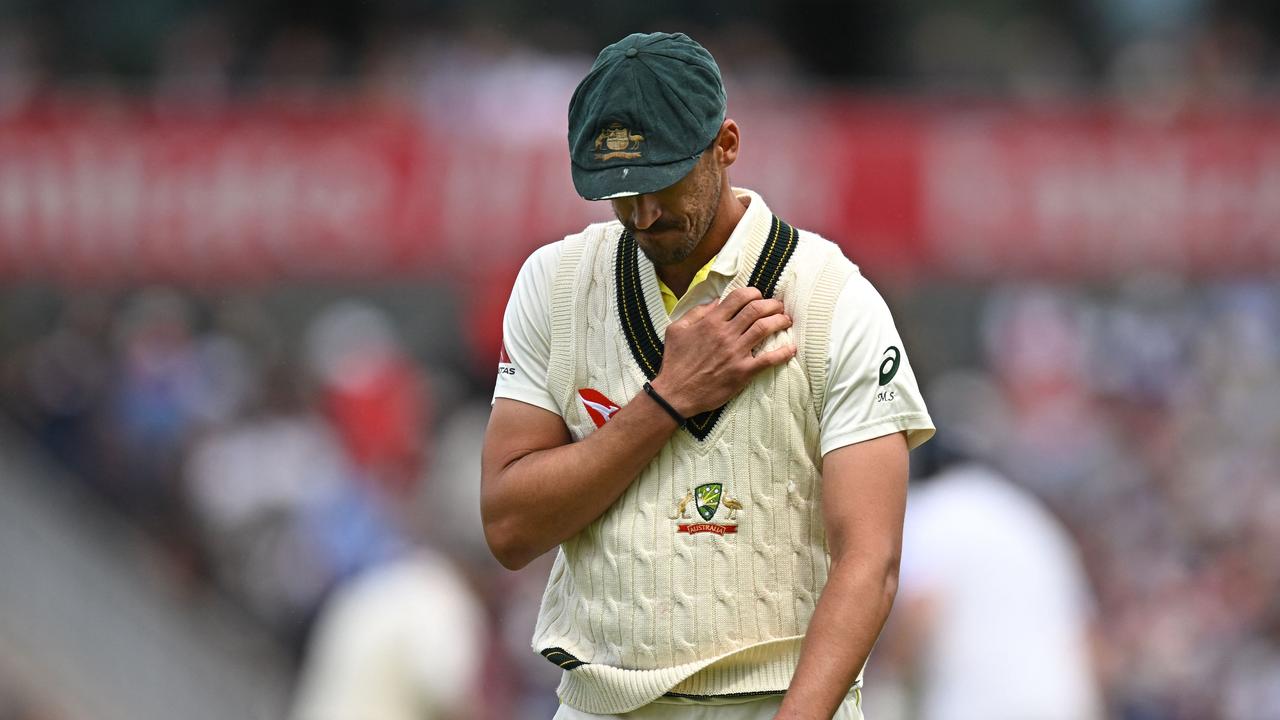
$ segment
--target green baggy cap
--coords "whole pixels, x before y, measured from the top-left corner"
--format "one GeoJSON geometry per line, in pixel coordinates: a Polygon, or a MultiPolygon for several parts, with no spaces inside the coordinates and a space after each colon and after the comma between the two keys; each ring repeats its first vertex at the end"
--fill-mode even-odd
{"type": "Polygon", "coordinates": [[[581,196],[592,201],[654,192],[675,184],[687,174],[714,139],[726,115],[726,96],[718,66],[708,51],[683,33],[635,33],[603,49],[573,94],[568,111],[568,137],[574,186],[581,196]]]}

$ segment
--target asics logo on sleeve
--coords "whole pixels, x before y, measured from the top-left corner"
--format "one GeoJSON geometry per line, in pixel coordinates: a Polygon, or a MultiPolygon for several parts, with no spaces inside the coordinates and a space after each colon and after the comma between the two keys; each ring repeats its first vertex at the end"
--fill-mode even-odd
{"type": "Polygon", "coordinates": [[[899,368],[901,357],[901,351],[895,346],[890,346],[884,351],[884,355],[889,355],[889,357],[885,357],[880,366],[879,371],[879,386],[886,386],[895,376],[899,368]]]}
{"type": "Polygon", "coordinates": [[[596,390],[589,388],[585,388],[578,391],[579,396],[589,416],[598,428],[602,427],[621,407],[596,390]]]}

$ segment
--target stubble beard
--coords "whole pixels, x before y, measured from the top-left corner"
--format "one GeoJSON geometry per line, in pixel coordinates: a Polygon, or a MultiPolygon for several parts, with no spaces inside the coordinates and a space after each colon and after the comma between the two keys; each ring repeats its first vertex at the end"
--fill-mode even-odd
{"type": "Polygon", "coordinates": [[[711,188],[707,195],[710,201],[707,206],[696,208],[694,214],[702,216],[677,246],[665,248],[640,246],[642,251],[652,264],[659,266],[675,265],[684,261],[691,255],[701,242],[714,221],[717,214],[722,192],[722,187],[717,174],[709,173],[711,188]]]}
{"type": "Polygon", "coordinates": [[[683,238],[678,246],[672,247],[651,247],[643,244],[639,245],[640,249],[654,266],[666,266],[679,264],[689,257],[700,242],[702,237],[705,233],[700,234],[695,231],[690,233],[683,238]]]}

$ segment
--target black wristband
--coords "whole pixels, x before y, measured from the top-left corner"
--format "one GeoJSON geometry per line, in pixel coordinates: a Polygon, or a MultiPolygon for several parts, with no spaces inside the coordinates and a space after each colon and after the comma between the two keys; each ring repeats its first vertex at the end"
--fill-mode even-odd
{"type": "Polygon", "coordinates": [[[687,420],[653,388],[649,382],[645,382],[643,386],[644,391],[665,411],[678,423],[678,427],[682,428],[686,426],[687,420]]]}

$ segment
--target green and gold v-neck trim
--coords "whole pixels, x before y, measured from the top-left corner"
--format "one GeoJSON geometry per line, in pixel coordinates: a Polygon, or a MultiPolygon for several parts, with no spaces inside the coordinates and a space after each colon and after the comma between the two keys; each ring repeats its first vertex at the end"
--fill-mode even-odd
{"type": "MultiPolygon", "coordinates": [[[[654,323],[646,296],[646,284],[641,276],[638,249],[633,235],[625,229],[618,242],[615,263],[615,289],[620,324],[633,358],[648,380],[654,380],[661,366],[664,344],[654,323]]],[[[746,284],[758,288],[765,299],[773,297],[785,267],[795,250],[799,239],[797,230],[773,215],[769,232],[746,284]]],[[[688,419],[685,429],[700,442],[708,437],[726,407],[722,406],[688,419]]],[[[736,283],[731,283],[724,293],[734,290],[736,283]]]]}

